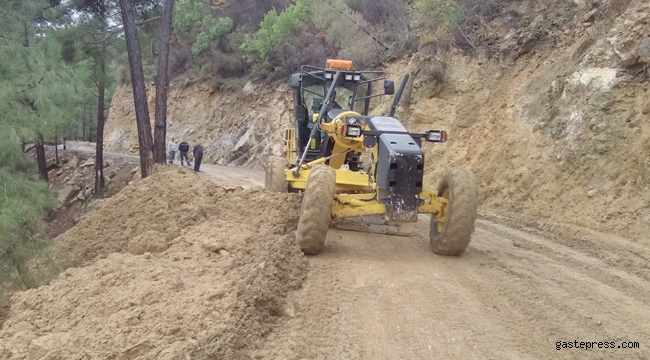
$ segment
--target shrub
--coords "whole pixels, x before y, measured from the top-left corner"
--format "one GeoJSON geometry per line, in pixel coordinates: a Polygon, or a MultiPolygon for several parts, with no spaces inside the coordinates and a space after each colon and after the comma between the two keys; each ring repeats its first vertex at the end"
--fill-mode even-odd
{"type": "Polygon", "coordinates": [[[337,52],[335,48],[330,45],[325,41],[325,37],[318,34],[314,34],[308,25],[304,24],[299,28],[298,35],[289,42],[283,44],[280,50],[280,56],[277,62],[272,63],[273,69],[272,77],[278,78],[289,74],[298,70],[301,65],[323,66],[327,58],[336,56],[337,52]]]}
{"type": "Polygon", "coordinates": [[[410,10],[412,18],[412,24],[414,28],[420,35],[433,34],[450,34],[454,28],[459,26],[463,21],[465,16],[464,9],[460,3],[456,0],[415,0],[410,10]]]}
{"type": "Polygon", "coordinates": [[[173,41],[170,43],[169,64],[169,78],[173,79],[177,76],[182,74],[189,70],[194,63],[192,54],[189,47],[185,46],[177,41],[173,41]]]}
{"type": "Polygon", "coordinates": [[[244,42],[240,48],[245,52],[247,61],[253,65],[254,70],[258,73],[264,73],[272,70],[272,62],[278,62],[281,58],[281,48],[286,44],[290,44],[295,36],[301,22],[307,16],[307,6],[303,0],[300,0],[279,14],[273,10],[267,13],[260,25],[260,29],[255,36],[246,35],[244,42]]]}
{"type": "Polygon", "coordinates": [[[200,54],[211,46],[217,40],[231,33],[233,26],[233,21],[229,18],[226,17],[217,19],[211,18],[206,18],[203,23],[202,30],[198,34],[195,42],[192,47],[192,52],[195,56],[200,54]]]}

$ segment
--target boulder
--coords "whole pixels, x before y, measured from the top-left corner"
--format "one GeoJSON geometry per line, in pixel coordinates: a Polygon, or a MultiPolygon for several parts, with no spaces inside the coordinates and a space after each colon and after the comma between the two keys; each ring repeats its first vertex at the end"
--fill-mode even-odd
{"type": "Polygon", "coordinates": [[[78,166],[79,160],[77,157],[73,157],[68,161],[67,165],[68,165],[72,168],[76,168],[78,166]]]}
{"type": "Polygon", "coordinates": [[[91,157],[92,158],[88,158],[81,166],[82,167],[94,166],[95,164],[95,159],[91,157]]]}
{"type": "Polygon", "coordinates": [[[537,36],[533,34],[528,34],[523,37],[519,40],[520,46],[518,52],[518,56],[522,56],[532,51],[537,45],[539,40],[538,36],[537,36]]]}
{"type": "Polygon", "coordinates": [[[646,63],[650,62],[650,37],[647,37],[640,42],[637,49],[637,53],[640,61],[646,63]]]}
{"type": "Polygon", "coordinates": [[[599,10],[596,8],[591,10],[584,15],[582,19],[582,22],[589,23],[594,22],[598,13],[599,10]]]}
{"type": "Polygon", "coordinates": [[[75,196],[81,189],[79,186],[75,185],[69,185],[58,191],[58,200],[61,204],[66,202],[75,196]]]}

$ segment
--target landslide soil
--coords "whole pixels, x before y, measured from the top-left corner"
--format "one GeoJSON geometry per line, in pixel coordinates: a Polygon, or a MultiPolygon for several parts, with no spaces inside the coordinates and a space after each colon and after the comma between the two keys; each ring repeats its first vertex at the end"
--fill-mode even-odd
{"type": "Polygon", "coordinates": [[[83,218],[77,226],[60,236],[52,251],[52,258],[64,271],[48,285],[17,294],[13,298],[9,316],[0,333],[0,359],[71,359],[92,358],[115,359],[148,359],[185,358],[184,353],[203,341],[209,343],[212,352],[230,359],[242,356],[255,338],[265,334],[270,326],[287,312],[286,294],[300,286],[306,270],[306,262],[289,234],[295,227],[299,201],[289,194],[271,194],[259,189],[224,188],[202,179],[191,171],[174,167],[162,167],[147,179],[135,183],[83,218]]]}
{"type": "MultiPolygon", "coordinates": [[[[566,229],[564,236],[551,236],[532,229],[518,230],[500,224],[511,220],[502,218],[481,219],[467,252],[461,257],[443,257],[431,253],[428,242],[428,218],[423,215],[411,238],[330,229],[323,254],[308,258],[308,267],[290,235],[281,235],[294,229],[300,197],[269,193],[258,189],[238,190],[209,184],[213,176],[171,168],[133,185],[84,219],[75,229],[92,228],[106,231],[82,235],[71,230],[60,238],[90,249],[100,243],[119,242],[118,252],[94,263],[91,258],[111,251],[105,248],[90,257],[85,250],[77,253],[89,267],[70,268],[49,285],[14,296],[10,317],[0,334],[0,357],[9,359],[80,358],[139,359],[429,359],[648,359],[650,338],[650,248],[625,239],[580,228],[566,229]],[[206,207],[207,219],[177,222],[181,234],[168,240],[164,223],[178,221],[146,208],[153,198],[171,203],[187,197],[189,204],[206,207]],[[596,342],[594,349],[556,349],[556,342],[596,342]],[[597,341],[621,343],[638,342],[641,348],[597,348],[597,341]]],[[[157,203],[158,212],[166,206],[157,203]]]]}
{"type": "Polygon", "coordinates": [[[329,234],[324,252],[310,260],[311,271],[303,290],[295,298],[296,318],[289,319],[285,327],[269,336],[264,359],[576,359],[648,359],[650,338],[650,249],[618,237],[607,236],[583,229],[576,229],[585,246],[576,251],[574,233],[551,239],[531,230],[521,231],[481,218],[467,252],[460,258],[436,256],[429,249],[427,220],[424,215],[417,227],[416,235],[409,238],[332,230],[329,234]],[[591,349],[556,348],[556,342],[596,342],[591,349]],[[639,342],[640,349],[619,348],[623,342],[639,342]],[[616,348],[598,348],[597,342],[614,342],[616,348]]]}

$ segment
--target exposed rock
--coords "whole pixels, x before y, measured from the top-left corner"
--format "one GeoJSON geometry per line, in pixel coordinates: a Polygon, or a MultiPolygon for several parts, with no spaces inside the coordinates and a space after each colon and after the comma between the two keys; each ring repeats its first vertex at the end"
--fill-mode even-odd
{"type": "Polygon", "coordinates": [[[598,9],[593,9],[586,14],[584,16],[582,19],[583,22],[591,22],[595,21],[597,13],[598,13],[598,9]]]}
{"type": "Polygon", "coordinates": [[[517,51],[518,56],[522,56],[532,51],[537,45],[539,40],[537,36],[533,35],[527,35],[520,41],[521,43],[520,47],[518,51],[518,53],[517,51]]]}
{"type": "Polygon", "coordinates": [[[95,164],[95,159],[91,157],[92,158],[88,158],[81,166],[82,167],[94,166],[95,164]]]}
{"type": "Polygon", "coordinates": [[[58,200],[60,204],[62,204],[66,202],[75,196],[81,189],[79,186],[75,185],[69,185],[58,191],[58,200]]]}
{"type": "Polygon", "coordinates": [[[639,44],[637,50],[638,55],[640,61],[646,63],[650,62],[650,37],[643,39],[639,44]]]}
{"type": "Polygon", "coordinates": [[[540,14],[531,22],[530,27],[534,29],[541,27],[544,21],[544,15],[542,14],[540,14]]]}
{"type": "Polygon", "coordinates": [[[638,63],[639,59],[639,55],[635,52],[635,53],[624,55],[621,58],[619,65],[624,68],[628,68],[632,67],[638,63]]]}
{"type": "Polygon", "coordinates": [[[77,157],[72,157],[68,162],[67,166],[68,165],[73,168],[76,168],[78,166],[79,160],[77,157]]]}

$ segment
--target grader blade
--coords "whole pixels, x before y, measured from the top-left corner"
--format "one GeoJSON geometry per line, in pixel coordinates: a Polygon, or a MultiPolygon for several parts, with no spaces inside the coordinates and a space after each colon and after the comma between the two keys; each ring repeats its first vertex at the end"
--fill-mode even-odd
{"type": "Polygon", "coordinates": [[[367,233],[400,236],[411,236],[414,229],[414,223],[401,223],[385,221],[381,215],[372,215],[370,216],[366,216],[347,218],[334,219],[332,226],[334,229],[367,233]]]}

